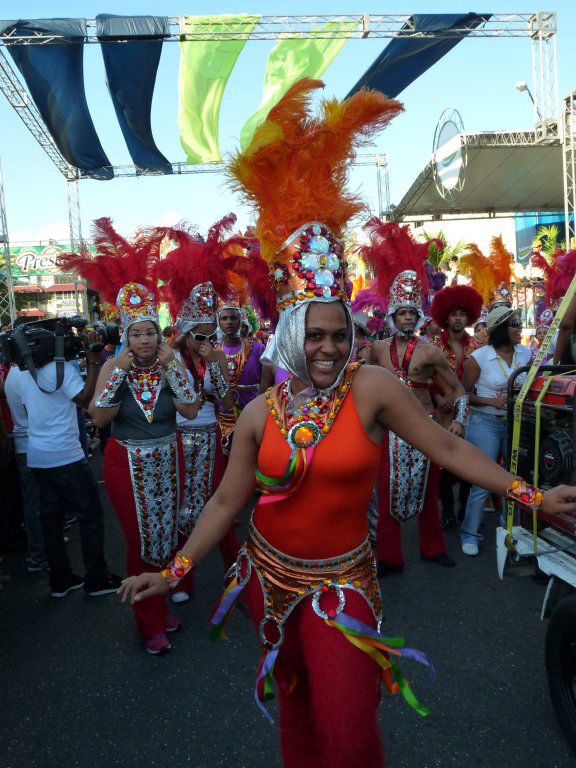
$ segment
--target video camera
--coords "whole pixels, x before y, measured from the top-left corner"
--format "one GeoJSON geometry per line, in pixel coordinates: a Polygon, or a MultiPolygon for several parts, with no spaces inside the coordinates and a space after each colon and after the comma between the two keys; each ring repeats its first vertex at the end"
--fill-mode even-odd
{"type": "Polygon", "coordinates": [[[91,352],[100,352],[106,344],[118,345],[121,341],[118,325],[99,322],[89,325],[87,320],[77,315],[70,318],[63,317],[30,322],[20,325],[10,332],[0,334],[0,347],[7,363],[16,363],[21,370],[31,370],[31,365],[37,369],[55,360],[67,361],[83,357],[86,344],[91,352]],[[101,340],[87,344],[87,330],[97,332],[101,340]]]}

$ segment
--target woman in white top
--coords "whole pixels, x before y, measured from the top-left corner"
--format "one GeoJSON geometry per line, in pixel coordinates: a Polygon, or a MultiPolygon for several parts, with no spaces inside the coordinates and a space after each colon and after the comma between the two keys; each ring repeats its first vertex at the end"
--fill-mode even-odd
{"type": "MultiPolygon", "coordinates": [[[[188,420],[183,417],[177,418],[177,429],[181,437],[185,461],[185,481],[179,517],[180,531],[186,536],[190,534],[206,503],[217,489],[226,468],[226,458],[222,450],[222,439],[216,416],[217,408],[232,409],[232,398],[228,382],[226,358],[224,352],[212,348],[217,339],[215,320],[192,325],[189,318],[179,317],[180,325],[186,329],[176,342],[174,349],[175,356],[183,363],[190,383],[201,400],[200,410],[195,420],[188,420]]],[[[226,569],[234,562],[238,554],[239,544],[233,527],[219,544],[226,569]]],[[[172,602],[182,602],[189,599],[188,592],[180,590],[172,594],[172,602]]]]}
{"type": "MultiPolygon", "coordinates": [[[[488,344],[474,351],[464,366],[463,383],[470,396],[470,413],[465,438],[496,462],[500,456],[506,456],[507,418],[507,381],[515,369],[529,364],[530,350],[520,344],[522,328],[521,320],[515,311],[505,306],[498,306],[489,313],[486,319],[488,334],[488,344]]],[[[483,538],[479,533],[485,505],[489,492],[480,486],[473,486],[470,492],[461,529],[462,552],[473,556],[478,554],[478,544],[483,538]]]]}

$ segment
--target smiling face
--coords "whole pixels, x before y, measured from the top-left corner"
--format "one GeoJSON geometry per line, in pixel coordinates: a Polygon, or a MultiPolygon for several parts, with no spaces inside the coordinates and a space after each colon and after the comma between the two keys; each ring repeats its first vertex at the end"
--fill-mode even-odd
{"type": "Polygon", "coordinates": [[[522,324],[518,316],[514,314],[508,322],[508,336],[509,340],[513,345],[517,345],[521,343],[522,339],[522,324]]]}
{"type": "Polygon", "coordinates": [[[408,335],[413,334],[418,320],[418,314],[415,310],[408,307],[401,307],[393,314],[393,320],[396,327],[401,333],[408,335]]]}
{"type": "Polygon", "coordinates": [[[323,389],[330,387],[335,381],[345,366],[350,354],[350,332],[348,328],[346,310],[341,302],[324,303],[320,302],[312,302],[308,308],[306,315],[305,344],[305,351],[308,373],[315,387],[323,389]]]}
{"type": "Polygon", "coordinates": [[[128,333],[128,346],[137,359],[147,361],[155,357],[159,343],[158,334],[158,330],[152,321],[143,321],[132,324],[129,328],[128,333]]]}

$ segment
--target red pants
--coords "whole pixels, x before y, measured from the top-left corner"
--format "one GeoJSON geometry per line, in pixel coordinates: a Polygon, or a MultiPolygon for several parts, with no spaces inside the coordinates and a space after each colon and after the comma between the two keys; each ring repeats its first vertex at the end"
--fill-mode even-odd
{"type": "MultiPolygon", "coordinates": [[[[369,656],[354,646],[336,629],[330,627],[313,612],[311,597],[306,597],[291,613],[285,624],[285,638],[275,666],[275,674],[278,684],[280,736],[284,768],[384,768],[385,760],[377,722],[377,711],[380,698],[378,666],[369,656]],[[296,673],[297,682],[293,692],[287,692],[292,673],[296,673]]],[[[375,628],[374,616],[367,603],[358,593],[347,589],[345,612],[375,628]]],[[[263,597],[258,579],[254,574],[244,591],[244,597],[256,627],[263,617],[263,597]]],[[[335,594],[333,607],[329,605],[330,594],[323,598],[322,608],[336,607],[335,594]]]]}
{"type": "MultiPolygon", "coordinates": [[[[403,561],[401,534],[402,524],[389,514],[390,494],[390,461],[387,441],[384,441],[380,469],[378,494],[379,508],[377,534],[377,540],[378,560],[392,566],[403,566],[403,561]]],[[[429,558],[447,552],[440,523],[438,496],[439,492],[438,488],[440,469],[437,465],[430,463],[427,485],[424,499],[423,510],[417,518],[420,537],[420,555],[429,558]]]]}
{"type": "MultiPolygon", "coordinates": [[[[239,552],[240,546],[236,533],[234,523],[228,532],[220,542],[219,546],[224,566],[226,572],[236,560],[239,552]]],[[[222,442],[220,428],[217,426],[216,437],[216,448],[213,473],[211,496],[215,493],[218,488],[226,470],[228,459],[222,449],[222,442]]]]}
{"type": "MultiPolygon", "coordinates": [[[[107,442],[104,458],[104,477],[108,494],[124,533],[126,548],[126,572],[128,576],[137,575],[144,572],[156,572],[160,570],[141,559],[140,535],[130,475],[127,449],[111,437],[107,442]]],[[[156,596],[132,605],[139,633],[145,639],[164,633],[166,628],[165,618],[168,613],[165,596],[156,596]]],[[[182,453],[180,443],[178,443],[180,483],[181,488],[184,477],[182,453]]],[[[181,589],[192,590],[190,573],[181,581],[181,589]]]]}

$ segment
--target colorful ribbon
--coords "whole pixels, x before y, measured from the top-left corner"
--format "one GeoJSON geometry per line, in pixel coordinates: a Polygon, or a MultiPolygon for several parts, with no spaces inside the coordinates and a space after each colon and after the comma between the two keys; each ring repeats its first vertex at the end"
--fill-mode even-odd
{"type": "Polygon", "coordinates": [[[261,711],[271,724],[275,724],[274,720],[264,705],[263,702],[274,698],[273,679],[273,669],[280,649],[278,649],[264,651],[262,656],[258,670],[254,693],[254,700],[261,711]],[[263,689],[261,694],[259,689],[260,685],[260,681],[263,681],[263,689]]]}
{"type": "Polygon", "coordinates": [[[284,472],[280,478],[266,475],[259,470],[255,471],[256,479],[262,493],[260,504],[267,504],[279,501],[294,494],[300,487],[305,477],[314,453],[314,445],[305,449],[299,448],[293,449],[284,472]]]}
{"type": "Polygon", "coordinates": [[[209,635],[211,641],[215,642],[218,638],[228,639],[224,631],[229,621],[235,606],[235,602],[246,584],[239,584],[237,577],[234,577],[222,595],[215,607],[210,617],[210,622],[213,626],[209,635]]]}
{"type": "Polygon", "coordinates": [[[410,658],[429,667],[431,679],[435,680],[436,672],[427,655],[416,649],[404,648],[404,638],[389,638],[382,636],[379,632],[360,621],[344,613],[339,613],[336,619],[325,619],[326,623],[342,632],[346,639],[373,659],[382,668],[382,679],[390,693],[394,694],[400,692],[408,704],[422,716],[428,715],[431,711],[419,703],[396,663],[389,659],[388,654],[410,658]]]}

